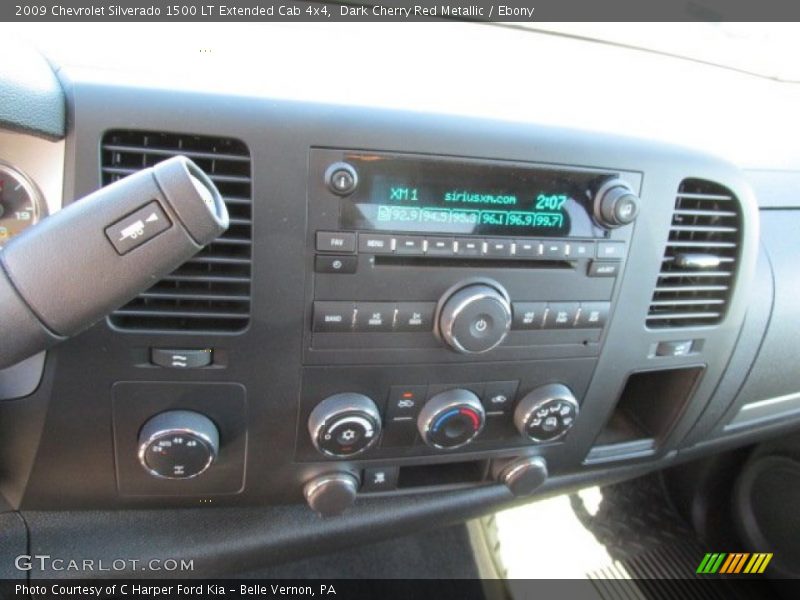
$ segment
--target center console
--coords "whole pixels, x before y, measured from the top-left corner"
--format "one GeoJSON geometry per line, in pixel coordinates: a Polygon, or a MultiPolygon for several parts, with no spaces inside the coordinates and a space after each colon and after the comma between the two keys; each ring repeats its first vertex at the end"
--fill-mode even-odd
{"type": "Polygon", "coordinates": [[[639,209],[641,174],[553,165],[314,148],[310,153],[307,249],[314,266],[308,269],[307,301],[311,306],[304,339],[305,364],[297,456],[299,460],[430,455],[465,450],[557,443],[575,423],[581,406],[577,398],[586,387],[613,311],[615,285],[624,270],[634,220],[639,209]],[[338,369],[321,365],[350,365],[338,369]]]}

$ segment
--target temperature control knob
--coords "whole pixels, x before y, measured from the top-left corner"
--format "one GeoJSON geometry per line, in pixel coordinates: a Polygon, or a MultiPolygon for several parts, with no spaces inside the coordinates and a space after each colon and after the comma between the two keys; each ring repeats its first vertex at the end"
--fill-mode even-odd
{"type": "Polygon", "coordinates": [[[442,340],[455,351],[463,353],[485,353],[497,347],[505,338],[510,330],[512,317],[508,296],[498,287],[483,283],[477,283],[462,287],[447,297],[441,302],[438,314],[438,331],[442,340]]]}
{"type": "Polygon", "coordinates": [[[381,429],[381,416],[375,404],[368,396],[356,393],[341,393],[329,397],[317,405],[309,416],[308,427],[312,442],[318,451],[326,455],[336,457],[349,457],[365,451],[377,442],[381,429]]]}
{"type": "Polygon", "coordinates": [[[219,449],[219,435],[217,427],[209,418],[197,412],[182,410],[166,411],[153,417],[142,427],[139,436],[139,460],[143,467],[153,476],[168,479],[186,479],[198,476],[209,468],[215,459],[219,449]]]}
{"type": "Polygon", "coordinates": [[[514,415],[514,421],[519,433],[535,442],[547,442],[555,440],[563,436],[573,425],[579,409],[577,401],[569,388],[561,384],[550,384],[535,389],[525,396],[517,405],[514,415]]]}
{"type": "Polygon", "coordinates": [[[424,405],[419,415],[417,423],[420,434],[427,445],[440,449],[453,449],[461,447],[471,442],[482,431],[485,420],[485,413],[481,402],[473,392],[463,389],[453,389],[435,395],[424,405]]]}
{"type": "Polygon", "coordinates": [[[621,179],[612,179],[601,186],[595,195],[594,204],[594,212],[596,220],[601,224],[609,228],[616,228],[632,223],[638,214],[639,208],[639,199],[627,183],[621,179]]]}

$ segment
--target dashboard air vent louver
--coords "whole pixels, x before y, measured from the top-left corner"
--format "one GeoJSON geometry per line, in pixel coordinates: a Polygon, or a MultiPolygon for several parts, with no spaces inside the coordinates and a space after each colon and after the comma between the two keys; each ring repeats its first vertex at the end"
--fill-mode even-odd
{"type": "Polygon", "coordinates": [[[142,331],[233,332],[247,328],[250,316],[250,304],[252,225],[251,162],[249,150],[243,142],[234,139],[156,132],[117,130],[106,133],[102,141],[101,175],[104,186],[143,168],[148,167],[177,154],[186,155],[208,174],[222,194],[230,215],[230,227],[226,233],[176,270],[110,316],[111,323],[120,329],[142,331]]]}
{"type": "Polygon", "coordinates": [[[686,179],[679,186],[669,237],[655,291],[651,302],[647,319],[647,327],[658,328],[712,325],[722,321],[733,287],[741,236],[741,213],[738,200],[727,188],[715,183],[698,179],[686,179]]]}

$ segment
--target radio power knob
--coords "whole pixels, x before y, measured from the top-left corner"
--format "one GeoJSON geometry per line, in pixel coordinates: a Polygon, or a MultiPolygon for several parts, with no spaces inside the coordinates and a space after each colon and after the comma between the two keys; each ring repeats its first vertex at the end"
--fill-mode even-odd
{"type": "Polygon", "coordinates": [[[512,316],[510,303],[507,295],[498,287],[482,283],[466,285],[441,300],[438,315],[438,333],[443,342],[457,352],[469,354],[485,353],[497,347],[507,336],[511,326],[512,316]]]}
{"type": "Polygon", "coordinates": [[[381,430],[381,416],[375,404],[368,396],[356,393],[340,393],[327,398],[314,408],[309,417],[308,428],[312,443],[319,452],[328,456],[340,458],[352,456],[364,452],[378,441],[381,430]]]}
{"type": "Polygon", "coordinates": [[[631,224],[636,218],[639,211],[639,198],[624,180],[616,178],[605,182],[595,194],[594,205],[594,216],[599,223],[609,228],[615,228],[631,224]]]}
{"type": "Polygon", "coordinates": [[[515,409],[514,418],[514,423],[520,434],[535,442],[549,442],[558,439],[566,434],[573,426],[579,410],[579,406],[577,401],[569,388],[562,384],[549,384],[535,389],[522,398],[515,409]]]}

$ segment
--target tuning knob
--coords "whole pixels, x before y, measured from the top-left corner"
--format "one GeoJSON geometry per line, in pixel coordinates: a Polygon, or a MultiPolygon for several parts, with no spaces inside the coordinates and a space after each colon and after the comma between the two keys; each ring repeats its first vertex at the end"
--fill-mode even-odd
{"type": "Polygon", "coordinates": [[[365,451],[377,442],[381,429],[381,421],[380,414],[374,402],[367,396],[355,393],[341,393],[329,397],[316,406],[309,416],[308,427],[312,442],[318,451],[326,455],[339,458],[352,456],[365,451]]]}
{"type": "Polygon", "coordinates": [[[482,283],[476,283],[458,289],[441,302],[438,314],[438,332],[442,340],[453,350],[463,353],[485,353],[497,347],[506,337],[511,327],[511,306],[507,295],[501,288],[482,283]]]}
{"type": "Polygon", "coordinates": [[[550,384],[535,389],[522,398],[515,409],[514,418],[515,426],[522,435],[536,442],[547,442],[555,440],[563,436],[573,426],[579,410],[579,406],[577,401],[569,388],[561,384],[550,384]]]}
{"type": "Polygon", "coordinates": [[[544,458],[537,456],[533,457],[527,457],[513,461],[504,466],[500,472],[497,480],[507,486],[509,490],[514,496],[521,497],[530,495],[546,481],[548,474],[546,462],[544,458]]]}
{"type": "Polygon", "coordinates": [[[353,504],[357,495],[359,481],[353,474],[345,472],[338,472],[319,476],[306,483],[303,489],[305,499],[312,510],[323,517],[329,517],[339,515],[353,504]]]}
{"type": "Polygon", "coordinates": [[[216,458],[219,448],[219,434],[217,428],[209,418],[197,412],[181,410],[166,411],[153,417],[142,427],[139,437],[139,460],[143,467],[153,476],[166,479],[188,479],[199,475],[208,469],[216,458]]]}
{"type": "Polygon", "coordinates": [[[473,392],[463,389],[453,389],[435,395],[423,406],[417,421],[419,433],[426,444],[437,449],[453,449],[461,447],[471,442],[482,430],[485,420],[485,413],[481,402],[473,392]]]}
{"type": "Polygon", "coordinates": [[[602,185],[595,195],[594,204],[594,211],[595,219],[601,224],[609,228],[616,228],[632,223],[638,214],[639,208],[639,198],[630,187],[628,183],[621,179],[615,178],[602,185]]]}

